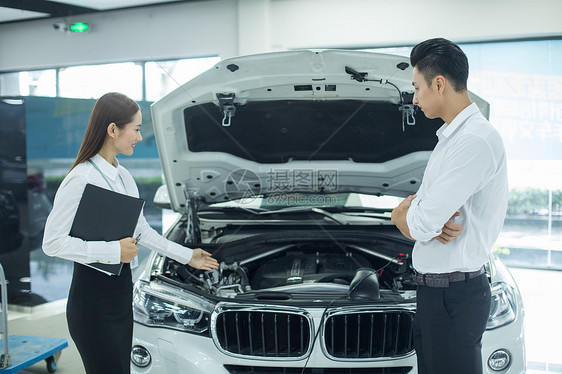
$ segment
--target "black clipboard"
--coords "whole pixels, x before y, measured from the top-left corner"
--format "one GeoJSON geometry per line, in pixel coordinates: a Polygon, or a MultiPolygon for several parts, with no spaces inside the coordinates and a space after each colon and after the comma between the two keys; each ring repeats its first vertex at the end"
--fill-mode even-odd
{"type": "MultiPolygon", "coordinates": [[[[82,195],[69,235],[87,241],[113,241],[120,240],[127,237],[132,237],[144,204],[144,200],[119,193],[96,186],[92,184],[87,184],[82,195]]],[[[124,263],[116,264],[90,263],[88,266],[95,268],[103,272],[115,275],[119,275],[124,263]]]]}

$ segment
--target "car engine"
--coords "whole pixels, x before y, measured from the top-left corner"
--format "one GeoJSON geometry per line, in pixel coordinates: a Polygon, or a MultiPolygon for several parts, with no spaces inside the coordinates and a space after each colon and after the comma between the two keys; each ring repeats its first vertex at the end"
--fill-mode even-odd
{"type": "Polygon", "coordinates": [[[411,280],[411,263],[408,253],[398,252],[389,257],[388,251],[376,251],[363,246],[351,244],[341,248],[329,242],[320,242],[316,243],[298,243],[269,247],[265,245],[258,250],[252,250],[234,255],[229,251],[230,255],[222,259],[218,258],[220,262],[219,270],[201,271],[168,259],[164,271],[166,276],[180,282],[194,286],[210,294],[225,298],[232,298],[252,292],[279,291],[294,293],[303,292],[347,292],[352,281],[359,271],[367,269],[378,276],[381,289],[400,290],[410,290],[416,288],[411,280]]]}

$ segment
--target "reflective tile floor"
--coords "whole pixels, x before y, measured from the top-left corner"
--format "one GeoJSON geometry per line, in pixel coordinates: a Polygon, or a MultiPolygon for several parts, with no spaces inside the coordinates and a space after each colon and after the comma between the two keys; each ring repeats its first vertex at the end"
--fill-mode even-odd
{"type": "MultiPolygon", "coordinates": [[[[510,269],[518,284],[524,300],[526,312],[526,338],[528,367],[527,374],[562,373],[562,361],[560,337],[562,337],[562,320],[559,315],[562,308],[562,299],[559,294],[562,287],[562,271],[521,269],[517,268],[510,269]]],[[[69,347],[64,349],[58,364],[57,374],[80,374],[84,372],[78,353],[69,335],[65,318],[65,299],[30,309],[18,310],[11,307],[8,314],[9,322],[9,335],[22,335],[56,337],[68,338],[69,347]]],[[[25,374],[36,373],[47,373],[45,363],[43,361],[19,373],[25,374]]]]}

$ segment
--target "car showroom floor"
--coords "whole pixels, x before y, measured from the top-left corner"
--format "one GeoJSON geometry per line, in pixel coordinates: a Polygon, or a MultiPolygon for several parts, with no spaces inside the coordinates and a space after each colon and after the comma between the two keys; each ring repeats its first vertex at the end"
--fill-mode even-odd
{"type": "MultiPolygon", "coordinates": [[[[560,319],[560,312],[562,308],[562,298],[559,297],[562,286],[562,271],[524,269],[520,268],[510,268],[521,290],[525,306],[526,318],[527,374],[550,373],[562,373],[562,357],[560,353],[562,330],[562,323],[560,319]]],[[[69,339],[69,347],[64,349],[58,364],[57,374],[79,374],[84,372],[78,353],[69,335],[65,319],[65,306],[66,300],[60,300],[36,307],[31,311],[11,308],[8,314],[10,335],[22,335],[56,337],[61,337],[69,339]]],[[[25,374],[36,373],[47,373],[45,363],[43,361],[19,373],[25,374]]]]}

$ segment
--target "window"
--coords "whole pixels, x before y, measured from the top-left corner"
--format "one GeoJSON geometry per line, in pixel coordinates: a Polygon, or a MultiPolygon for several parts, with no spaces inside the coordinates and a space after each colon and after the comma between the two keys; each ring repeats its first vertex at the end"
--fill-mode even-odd
{"type": "Polygon", "coordinates": [[[0,74],[0,96],[45,96],[52,97],[56,96],[56,70],[54,69],[47,70],[25,71],[21,72],[0,74]]]}
{"type": "Polygon", "coordinates": [[[170,61],[146,62],[146,100],[151,101],[156,101],[201,73],[207,70],[220,61],[220,57],[209,57],[205,58],[196,58],[170,61]]]}
{"type": "Polygon", "coordinates": [[[59,74],[59,96],[63,97],[82,98],[98,98],[108,92],[119,92],[124,94],[135,100],[142,100],[142,64],[129,62],[126,63],[80,66],[60,69],[59,74]]]}
{"type": "Polygon", "coordinates": [[[136,100],[156,101],[175,89],[211,67],[221,60],[216,57],[209,57],[163,61],[121,63],[77,66],[58,69],[58,83],[57,79],[57,69],[26,71],[0,74],[0,96],[36,96],[80,98],[99,98],[105,93],[114,91],[122,93],[136,100]],[[143,83],[145,87],[146,97],[143,98],[143,83]],[[143,64],[145,69],[145,74],[143,82],[143,64]]]}

